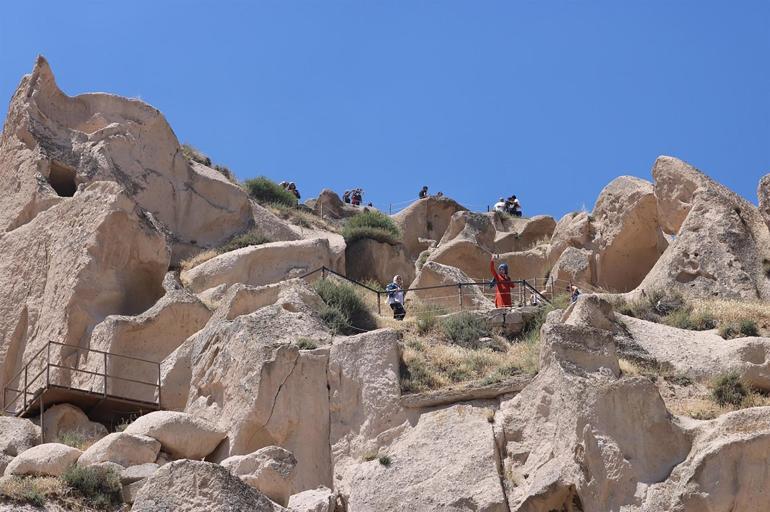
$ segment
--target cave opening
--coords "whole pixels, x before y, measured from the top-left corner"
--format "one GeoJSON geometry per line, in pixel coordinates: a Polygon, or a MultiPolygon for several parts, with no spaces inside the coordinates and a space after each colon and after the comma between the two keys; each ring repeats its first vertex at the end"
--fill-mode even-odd
{"type": "Polygon", "coordinates": [[[65,166],[56,162],[51,162],[48,177],[48,182],[57,194],[62,197],[73,197],[77,189],[76,174],[75,170],[65,166]]]}

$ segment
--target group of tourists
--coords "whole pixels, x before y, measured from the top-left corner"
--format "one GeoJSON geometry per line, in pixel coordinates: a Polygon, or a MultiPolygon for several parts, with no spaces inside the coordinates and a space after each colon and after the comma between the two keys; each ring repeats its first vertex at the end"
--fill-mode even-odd
{"type": "MultiPolygon", "coordinates": [[[[345,190],[342,197],[343,202],[347,204],[351,204],[354,206],[360,206],[363,201],[363,189],[359,188],[356,188],[351,190],[345,190]]],[[[367,206],[372,206],[371,203],[367,206]]]]}
{"type": "Polygon", "coordinates": [[[300,198],[300,194],[294,182],[289,182],[283,181],[278,184],[283,188],[293,194],[296,198],[298,201],[300,198]]]}
{"type": "Polygon", "coordinates": [[[501,197],[497,203],[495,203],[494,208],[495,211],[508,214],[513,216],[520,217],[522,216],[522,212],[521,205],[519,201],[515,195],[505,198],[501,197]]]}

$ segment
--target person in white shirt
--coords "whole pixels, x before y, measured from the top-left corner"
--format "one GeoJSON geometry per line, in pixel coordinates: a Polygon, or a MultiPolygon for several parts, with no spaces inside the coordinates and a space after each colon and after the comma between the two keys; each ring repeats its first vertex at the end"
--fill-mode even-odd
{"type": "Polygon", "coordinates": [[[393,311],[395,320],[403,320],[406,314],[404,306],[404,297],[405,293],[403,289],[403,282],[400,275],[395,275],[392,283],[388,284],[385,290],[388,296],[388,303],[393,311]]]}
{"type": "Polygon", "coordinates": [[[494,205],[494,209],[495,211],[504,213],[506,209],[506,204],[505,199],[501,197],[498,202],[494,205]]]}

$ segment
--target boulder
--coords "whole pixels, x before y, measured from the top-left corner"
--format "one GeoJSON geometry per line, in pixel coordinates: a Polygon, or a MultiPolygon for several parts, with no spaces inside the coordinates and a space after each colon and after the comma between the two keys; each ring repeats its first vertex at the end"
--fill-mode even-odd
{"type": "MultiPolygon", "coordinates": [[[[124,433],[139,436],[147,436],[160,441],[164,451],[177,458],[200,459],[210,454],[225,437],[226,433],[219,429],[213,424],[205,420],[186,413],[173,411],[155,411],[138,418],[125,429],[124,433]]],[[[155,461],[154,455],[150,460],[142,460],[141,463],[155,461]]],[[[155,450],[156,456],[159,450],[155,450]]]]}
{"type": "Polygon", "coordinates": [[[161,443],[151,437],[123,432],[116,432],[106,436],[85,450],[78,460],[78,465],[87,466],[103,462],[112,462],[125,467],[154,462],[160,449],[161,443]]]}
{"type": "Polygon", "coordinates": [[[402,240],[410,259],[416,259],[420,252],[430,245],[425,240],[440,240],[449,225],[452,215],[457,212],[467,210],[465,208],[453,200],[443,196],[438,198],[434,196],[416,201],[393,216],[393,220],[397,223],[402,233],[402,240]]]}
{"type": "Polygon", "coordinates": [[[251,207],[245,191],[212,168],[188,161],[171,128],[158,110],[139,100],[100,93],[84,94],[71,98],[60,92],[48,63],[39,56],[32,73],[23,78],[12,100],[0,144],[0,182],[10,184],[0,200],[0,229],[12,230],[28,222],[62,197],[71,197],[79,186],[97,181],[112,181],[121,187],[142,209],[152,213],[172,235],[172,239],[189,244],[211,244],[224,240],[247,227],[251,221],[251,207]]]}
{"type": "Polygon", "coordinates": [[[9,463],[4,472],[6,476],[11,475],[60,476],[67,468],[75,463],[83,452],[75,448],[60,443],[44,443],[31,448],[19,454],[9,463]]]}
{"type": "MultiPolygon", "coordinates": [[[[211,317],[211,311],[196,297],[182,287],[174,273],[167,273],[163,283],[165,295],[148,310],[138,315],[132,316],[111,315],[95,327],[91,337],[90,347],[105,352],[138,358],[147,361],[162,361],[191,335],[201,329],[211,317]]],[[[158,379],[157,366],[124,357],[110,356],[107,360],[107,372],[111,376],[147,383],[156,383],[158,379]]],[[[109,379],[107,393],[148,402],[157,400],[158,390],[155,386],[130,382],[126,380],[109,379]]],[[[86,369],[96,372],[103,371],[104,362],[101,353],[88,353],[88,361],[80,364],[86,369]]],[[[89,379],[94,390],[102,392],[103,380],[91,378],[86,374],[80,374],[75,377],[85,388],[89,379]]]]}
{"type": "Polygon", "coordinates": [[[181,390],[186,389],[185,410],[217,425],[217,429],[228,433],[227,438],[209,459],[218,461],[233,455],[247,454],[269,445],[281,446],[293,453],[298,461],[294,482],[299,490],[323,485],[331,486],[331,461],[329,449],[329,394],[327,388],[328,348],[299,351],[295,342],[302,337],[318,340],[320,336],[330,336],[314,309],[320,299],[304,282],[296,280],[283,283],[275,303],[261,306],[254,311],[239,309],[239,315],[228,320],[237,299],[237,288],[223,303],[205,328],[187,341],[169,359],[163,382],[173,382],[179,391],[173,391],[172,395],[182,395],[181,390]]]}
{"type": "MultiPolygon", "coordinates": [[[[451,311],[459,308],[459,293],[456,286],[450,286],[459,283],[467,283],[472,281],[467,275],[457,268],[431,261],[427,261],[421,269],[410,287],[415,288],[428,288],[436,286],[448,285],[444,288],[423,289],[408,293],[407,297],[412,295],[425,304],[438,307],[445,308],[451,311]]],[[[462,289],[463,306],[472,309],[489,309],[494,307],[494,301],[484,295],[485,289],[481,286],[467,286],[462,289]]]]}
{"type": "Polygon", "coordinates": [[[275,446],[268,446],[250,454],[232,456],[219,463],[233,474],[239,477],[247,484],[263,493],[273,501],[286,507],[293,488],[292,478],[297,462],[292,453],[282,448],[275,446]]]}
{"type": "MultiPolygon", "coordinates": [[[[551,265],[548,254],[548,246],[541,245],[524,251],[517,252],[503,253],[498,255],[500,260],[497,264],[504,262],[508,264],[510,278],[514,280],[526,280],[531,283],[535,283],[545,277],[551,265]]],[[[488,269],[489,263],[487,260],[486,264],[487,280],[490,280],[492,277],[488,269]]]]}
{"type": "Polygon", "coordinates": [[[348,218],[358,214],[362,211],[360,208],[344,203],[336,193],[329,189],[323,189],[316,199],[307,200],[306,205],[314,211],[319,217],[337,220],[348,218]]]}
{"type": "MultiPolygon", "coordinates": [[[[654,384],[646,378],[621,378],[612,333],[590,327],[561,324],[550,314],[541,334],[542,344],[540,371],[532,382],[513,398],[502,401],[494,419],[497,443],[503,455],[502,470],[510,510],[542,511],[557,510],[639,510],[640,495],[647,486],[667,479],[673,468],[686,459],[690,450],[690,439],[680,424],[669,414],[654,384]]],[[[666,507],[649,510],[671,510],[666,507]]]]}
{"type": "Polygon", "coordinates": [[[207,512],[215,510],[265,512],[285,512],[286,509],[276,504],[219,465],[202,461],[180,460],[163,466],[148,479],[136,495],[133,503],[132,512],[207,512]]]}
{"type": "Polygon", "coordinates": [[[415,266],[402,244],[393,245],[371,239],[358,239],[347,246],[345,257],[346,265],[346,276],[357,281],[373,280],[381,284],[390,283],[395,275],[402,275],[404,286],[408,286],[415,278],[415,266]]]}
{"type": "Polygon", "coordinates": [[[572,247],[567,247],[561,254],[559,258],[555,263],[551,271],[550,276],[553,280],[555,286],[563,289],[569,293],[569,288],[574,285],[581,287],[592,287],[591,283],[595,282],[595,261],[593,255],[589,250],[572,247]]]}
{"type": "Polygon", "coordinates": [[[514,218],[502,220],[500,214],[493,213],[493,223],[497,231],[494,242],[495,246],[495,252],[501,253],[525,251],[540,245],[547,245],[550,241],[556,227],[556,222],[551,216],[539,215],[528,219],[514,218]]]}
{"type": "Polygon", "coordinates": [[[140,490],[143,488],[148,479],[144,478],[134,482],[123,485],[121,491],[122,497],[124,502],[129,504],[133,504],[140,490]]]}
{"type": "Polygon", "coordinates": [[[596,295],[581,294],[575,303],[572,303],[564,313],[562,317],[562,322],[568,325],[591,327],[612,332],[616,330],[618,326],[612,305],[606,300],[596,295]]]}
{"type": "Polygon", "coordinates": [[[450,222],[439,243],[439,247],[447,244],[454,240],[464,240],[472,242],[489,252],[495,251],[495,228],[489,215],[467,211],[459,211],[452,215],[450,222]]]}
{"type": "Polygon", "coordinates": [[[586,211],[578,212],[569,213],[562,217],[557,223],[551,238],[551,246],[549,256],[550,261],[556,261],[568,247],[574,247],[580,249],[590,249],[594,235],[594,228],[591,223],[591,217],[586,211]]]}
{"type": "Polygon", "coordinates": [[[158,469],[160,465],[153,463],[142,463],[144,464],[135,465],[127,467],[119,473],[121,482],[124,486],[151,477],[158,469]]]}
{"type": "Polygon", "coordinates": [[[322,486],[315,489],[310,489],[293,495],[289,498],[288,509],[292,512],[334,512],[336,504],[336,495],[331,489],[322,486]]]}
{"type": "Polygon", "coordinates": [[[770,259],[770,232],[764,220],[755,206],[687,164],[671,157],[659,157],[653,169],[659,216],[665,230],[676,235],[674,240],[632,295],[637,296],[644,292],[650,293],[662,289],[676,291],[691,297],[716,296],[739,299],[770,299],[770,283],[765,270],[770,259]]]}
{"type": "Polygon", "coordinates": [[[399,333],[388,328],[345,338],[332,345],[329,356],[328,377],[330,400],[330,439],[336,482],[335,489],[339,488],[341,475],[346,472],[346,467],[356,462],[367,453],[376,452],[378,447],[391,435],[388,431],[393,432],[405,427],[406,415],[400,403],[400,364],[399,333]]]}
{"type": "Polygon", "coordinates": [[[44,411],[43,420],[44,442],[55,442],[61,439],[64,435],[73,433],[84,438],[85,441],[101,439],[108,434],[107,428],[103,425],[99,423],[90,421],[84,412],[77,407],[70,404],[63,403],[55,405],[44,411]]]}
{"type": "Polygon", "coordinates": [[[759,210],[768,227],[770,227],[770,174],[766,174],[760,181],[757,192],[758,198],[759,210]]]}
{"type": "Polygon", "coordinates": [[[406,431],[380,452],[391,460],[386,465],[377,459],[357,464],[349,485],[350,493],[346,497],[348,510],[401,511],[407,503],[410,509],[428,512],[474,510],[493,512],[503,512],[508,510],[498,468],[498,458],[492,425],[487,418],[487,409],[468,405],[455,405],[448,408],[422,414],[414,427],[406,431]]]}
{"type": "Polygon", "coordinates": [[[344,257],[338,258],[332,250],[327,239],[318,239],[269,243],[256,246],[250,246],[222,254],[181,273],[182,282],[196,294],[224,285],[225,288],[237,283],[241,283],[253,286],[259,286],[295,278],[324,266],[339,272],[344,272],[344,257]]]}
{"type": "Polygon", "coordinates": [[[41,432],[39,427],[27,419],[8,416],[0,416],[0,453],[11,456],[15,456],[24,451],[25,451],[41,442],[41,432]]]}
{"type": "MultiPolygon", "coordinates": [[[[86,347],[93,328],[109,314],[135,315],[149,308],[164,293],[161,285],[170,261],[163,235],[120,189],[117,183],[95,182],[76,194],[41,213],[28,223],[0,237],[0,280],[4,285],[0,290],[0,376],[5,384],[18,388],[18,378],[13,378],[17,371],[51,340],[65,344],[51,346],[51,361],[76,368],[83,353],[73,350],[71,346],[86,347]]],[[[71,383],[71,372],[51,370],[51,383],[66,386],[71,383]]],[[[45,384],[45,376],[31,384],[30,393],[45,384]]],[[[43,357],[29,369],[34,376],[41,367],[43,357]]]]}
{"type": "Polygon", "coordinates": [[[644,278],[667,247],[668,243],[664,237],[658,218],[657,204],[652,183],[630,176],[622,176],[615,179],[603,189],[598,198],[592,214],[596,228],[595,236],[596,270],[595,284],[606,290],[624,292],[634,289],[644,278]]]}

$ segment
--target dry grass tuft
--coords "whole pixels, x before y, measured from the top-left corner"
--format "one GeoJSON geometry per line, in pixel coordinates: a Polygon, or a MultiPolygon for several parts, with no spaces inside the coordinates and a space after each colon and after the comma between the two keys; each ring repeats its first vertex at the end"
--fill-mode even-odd
{"type": "Polygon", "coordinates": [[[28,503],[40,507],[48,500],[64,496],[68,493],[67,487],[60,479],[53,477],[22,477],[12,476],[0,480],[0,495],[10,500],[20,503],[28,503]]]}
{"type": "Polygon", "coordinates": [[[181,261],[180,266],[182,270],[188,270],[209,260],[219,255],[218,251],[213,249],[209,249],[199,253],[196,255],[181,261]]]}

